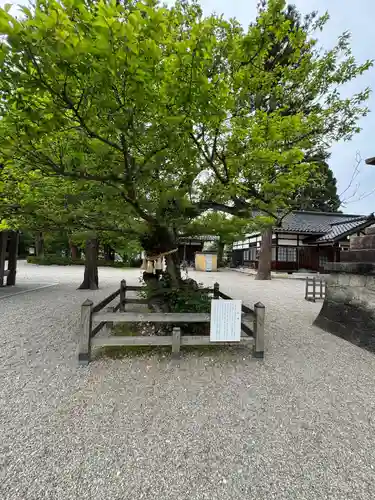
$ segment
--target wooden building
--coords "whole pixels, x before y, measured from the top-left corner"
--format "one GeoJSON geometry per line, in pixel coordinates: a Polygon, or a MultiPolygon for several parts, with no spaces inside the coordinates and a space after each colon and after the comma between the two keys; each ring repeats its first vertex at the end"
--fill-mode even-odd
{"type": "Polygon", "coordinates": [[[2,231],[0,234],[0,287],[5,285],[10,286],[15,285],[16,281],[16,274],[18,251],[19,233],[14,231],[2,231]]]}
{"type": "MultiPolygon", "coordinates": [[[[375,224],[375,219],[373,214],[366,216],[353,215],[334,213],[295,211],[286,216],[282,223],[281,227],[274,229],[272,237],[272,270],[293,272],[299,270],[318,271],[323,272],[326,262],[339,262],[341,252],[349,249],[349,238],[353,235],[361,235],[365,228],[375,224]]],[[[256,268],[258,263],[258,257],[261,244],[261,233],[253,233],[246,236],[245,240],[233,243],[232,265],[256,268]]]]}

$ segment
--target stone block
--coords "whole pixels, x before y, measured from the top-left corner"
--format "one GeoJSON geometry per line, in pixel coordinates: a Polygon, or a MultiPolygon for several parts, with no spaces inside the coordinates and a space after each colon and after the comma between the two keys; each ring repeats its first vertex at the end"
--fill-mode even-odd
{"type": "Polygon", "coordinates": [[[338,285],[339,275],[338,273],[334,273],[336,274],[331,274],[325,277],[325,281],[327,286],[336,286],[338,285]]]}
{"type": "Polygon", "coordinates": [[[368,295],[365,290],[364,288],[351,288],[351,293],[344,302],[345,305],[350,305],[354,307],[366,308],[367,307],[368,299],[368,295]]]}
{"type": "MultiPolygon", "coordinates": [[[[374,274],[375,276],[375,263],[365,262],[341,262],[337,263],[327,263],[325,266],[326,272],[336,274],[338,273],[343,274],[367,274],[365,275],[374,274]]],[[[342,252],[342,260],[347,252],[342,252]]]]}
{"type": "Polygon", "coordinates": [[[349,277],[349,285],[352,287],[365,287],[366,283],[366,276],[364,275],[355,274],[351,275],[345,275],[349,277]]]}
{"type": "Polygon", "coordinates": [[[375,234],[371,234],[369,235],[352,237],[350,240],[350,249],[356,250],[357,249],[375,249],[375,234]]]}
{"type": "Polygon", "coordinates": [[[374,291],[375,293],[375,276],[371,275],[367,275],[369,276],[366,276],[366,288],[370,291],[374,291]]]}
{"type": "Polygon", "coordinates": [[[326,295],[329,300],[339,303],[350,302],[351,298],[352,300],[352,295],[350,291],[349,287],[337,286],[335,287],[327,287],[326,291],[326,295]]]}
{"type": "Polygon", "coordinates": [[[341,273],[337,275],[337,282],[339,286],[347,286],[350,284],[350,280],[351,276],[350,274],[341,273]]]}
{"type": "Polygon", "coordinates": [[[370,310],[374,311],[374,315],[375,313],[375,292],[367,289],[363,289],[362,295],[362,299],[366,301],[366,305],[370,310]]]}
{"type": "Polygon", "coordinates": [[[365,229],[365,233],[368,235],[370,235],[375,234],[375,225],[373,226],[372,226],[368,228],[365,229]]]}
{"type": "Polygon", "coordinates": [[[338,303],[331,301],[325,300],[321,310],[313,324],[329,332],[347,340],[358,346],[369,350],[375,353],[375,317],[374,312],[364,307],[354,306],[350,304],[338,303]]]}
{"type": "Polygon", "coordinates": [[[375,264],[375,249],[362,249],[360,250],[349,250],[341,253],[341,262],[358,262],[367,263],[367,262],[375,264]]]}

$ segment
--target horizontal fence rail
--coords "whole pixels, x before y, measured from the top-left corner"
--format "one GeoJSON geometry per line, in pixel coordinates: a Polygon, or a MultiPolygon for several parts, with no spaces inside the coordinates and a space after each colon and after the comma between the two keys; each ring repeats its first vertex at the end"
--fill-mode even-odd
{"type": "MultiPolygon", "coordinates": [[[[179,356],[181,346],[219,345],[215,342],[211,342],[209,335],[181,335],[181,328],[175,325],[181,324],[210,323],[211,313],[170,313],[125,311],[126,304],[149,304],[148,300],[144,298],[126,298],[127,291],[143,291],[147,287],[139,286],[128,286],[125,280],[121,280],[119,289],[94,306],[92,300],[86,300],[81,307],[81,321],[79,341],[79,363],[85,365],[89,363],[92,347],[121,346],[172,346],[172,356],[179,356]],[[108,335],[114,323],[134,323],[171,324],[173,328],[173,334],[164,336],[157,335],[143,336],[116,336],[94,337],[103,328],[108,335]],[[107,307],[105,311],[102,310],[120,295],[120,301],[113,307],[107,307]]],[[[240,343],[249,346],[253,346],[253,357],[264,358],[264,326],[265,308],[263,304],[259,302],[252,309],[242,304],[241,329],[242,333],[240,343]],[[247,319],[252,322],[253,327],[246,323],[247,319]]],[[[219,290],[219,286],[216,282],[213,289],[207,288],[203,290],[213,294],[215,300],[231,300],[233,299],[219,290]]],[[[238,344],[238,342],[220,342],[220,345],[229,345],[238,344]]],[[[164,289],[168,291],[173,289],[164,289]]]]}
{"type": "Polygon", "coordinates": [[[164,313],[154,312],[147,313],[127,312],[125,316],[122,312],[112,313],[99,312],[92,315],[92,321],[95,322],[107,321],[124,323],[123,322],[131,323],[135,322],[146,323],[150,322],[155,323],[203,323],[210,322],[210,313],[164,313]]]}
{"type": "MultiPolygon", "coordinates": [[[[120,346],[171,346],[173,343],[173,335],[168,335],[166,336],[129,336],[119,337],[115,336],[104,338],[94,338],[91,345],[97,347],[120,346]]],[[[180,335],[180,345],[184,346],[185,345],[197,346],[202,345],[212,345],[209,336],[180,335]]],[[[254,339],[251,337],[243,336],[240,341],[243,342],[247,345],[254,345],[254,339]]],[[[217,345],[233,345],[233,342],[221,342],[217,345]]],[[[179,330],[179,328],[175,328],[175,330],[179,330]]]]}
{"type": "Polygon", "coordinates": [[[92,312],[95,313],[100,311],[101,310],[111,302],[118,296],[120,295],[120,289],[118,289],[95,306],[93,308],[92,312]]]}

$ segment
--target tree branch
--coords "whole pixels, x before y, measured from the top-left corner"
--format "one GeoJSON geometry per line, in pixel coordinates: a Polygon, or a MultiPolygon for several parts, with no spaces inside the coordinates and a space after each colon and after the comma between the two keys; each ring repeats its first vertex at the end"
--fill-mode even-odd
{"type": "MultiPolygon", "coordinates": [[[[213,169],[216,176],[222,184],[226,185],[229,181],[228,177],[225,178],[221,176],[214,162],[215,155],[217,154],[216,147],[217,149],[217,141],[219,130],[217,127],[215,134],[214,142],[210,157],[201,145],[199,141],[195,135],[190,131],[190,136],[200,152],[203,156],[205,160],[211,167],[213,169]]],[[[228,171],[226,167],[226,174],[228,171]]]]}

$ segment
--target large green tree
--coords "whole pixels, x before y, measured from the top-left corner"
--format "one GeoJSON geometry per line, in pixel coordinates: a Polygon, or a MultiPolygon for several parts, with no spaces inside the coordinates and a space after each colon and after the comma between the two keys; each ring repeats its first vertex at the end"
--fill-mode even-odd
{"type": "MultiPolygon", "coordinates": [[[[323,151],[336,140],[349,139],[358,130],[357,121],[366,111],[367,90],[344,100],[336,89],[370,68],[370,61],[358,65],[350,53],[348,34],[344,34],[332,50],[320,54],[309,29],[323,27],[326,18],[312,17],[308,27],[290,21],[283,0],[271,0],[245,32],[236,20],[227,21],[215,15],[204,17],[198,3],[177,2],[174,7],[167,8],[152,0],[133,2],[66,0],[42,0],[31,11],[23,8],[24,18],[15,20],[6,9],[0,11],[0,33],[3,37],[0,54],[0,109],[2,116],[0,131],[4,161],[26,170],[37,170],[42,176],[86,183],[100,190],[112,190],[113,198],[105,195],[103,203],[109,203],[105,212],[113,222],[121,213],[144,227],[140,241],[147,252],[153,254],[174,248],[179,234],[190,221],[210,209],[249,219],[255,207],[275,220],[280,209],[290,209],[290,192],[304,188],[314,171],[319,172],[323,151]],[[278,47],[288,47],[280,61],[278,47]]],[[[177,279],[176,261],[170,256],[167,264],[177,279]]]]}
{"type": "MultiPolygon", "coordinates": [[[[336,188],[336,181],[326,161],[329,156],[328,149],[331,144],[330,140],[326,141],[324,135],[316,134],[314,140],[308,148],[303,151],[305,161],[310,161],[314,166],[307,176],[305,186],[299,186],[289,192],[290,200],[287,205],[279,212],[279,216],[270,217],[270,223],[263,235],[257,277],[259,279],[269,279],[271,275],[271,261],[272,227],[279,224],[283,217],[291,210],[310,210],[337,211],[341,203],[336,188]]],[[[288,95],[284,93],[279,100],[270,101],[266,95],[261,101],[261,105],[270,112],[275,107],[282,107],[285,114],[293,114],[298,111],[307,116],[313,113],[321,113],[324,108],[324,104],[329,102],[332,90],[338,96],[340,90],[330,88],[334,80],[326,79],[330,72],[323,64],[321,74],[317,73],[317,79],[312,75],[307,77],[307,82],[301,82],[300,87],[294,86],[295,92],[288,95]]],[[[283,9],[282,14],[289,24],[289,29],[282,40],[275,40],[269,50],[270,67],[275,61],[281,68],[290,66],[290,57],[294,55],[293,40],[295,30],[301,30],[307,33],[311,33],[317,28],[322,29],[329,15],[319,18],[316,12],[312,12],[303,18],[294,5],[288,5],[283,9]]],[[[325,54],[328,66],[336,61],[340,50],[344,50],[347,57],[347,63],[355,62],[350,51],[348,33],[344,33],[335,48],[325,54]]],[[[296,62],[297,66],[307,57],[316,57],[315,40],[311,40],[311,46],[305,45],[301,51],[301,58],[296,62]]],[[[267,11],[267,0],[261,0],[259,8],[260,12],[267,11]]],[[[333,129],[329,125],[326,130],[329,135],[333,129]]],[[[336,82],[343,83],[342,74],[336,82]]],[[[337,132],[345,137],[345,133],[342,129],[337,132]]],[[[352,127],[351,132],[358,131],[352,127]]],[[[271,180],[275,174],[271,172],[271,180]]],[[[347,125],[344,119],[343,126],[347,125]]]]}

